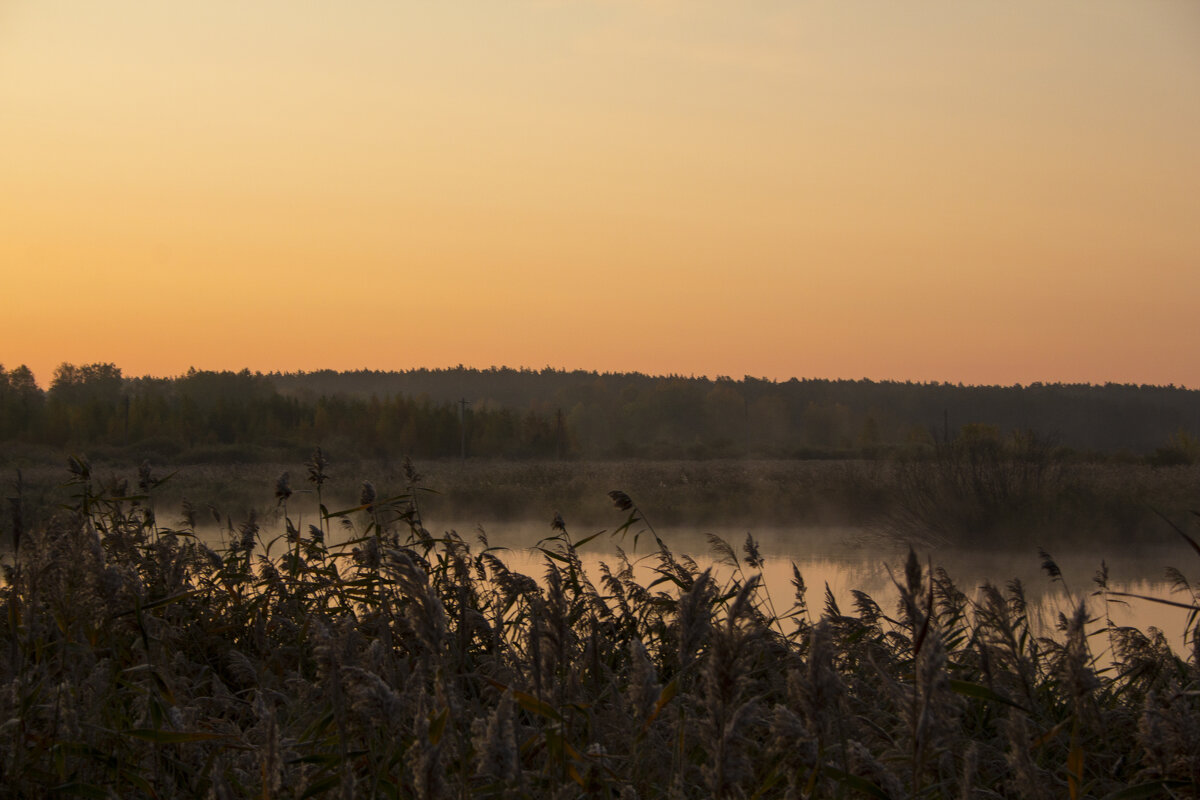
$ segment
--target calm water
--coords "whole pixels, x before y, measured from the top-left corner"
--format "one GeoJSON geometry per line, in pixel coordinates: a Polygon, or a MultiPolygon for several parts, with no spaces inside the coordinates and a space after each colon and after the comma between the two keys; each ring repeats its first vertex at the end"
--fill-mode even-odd
{"type": "MultiPolygon", "coordinates": [[[[1167,566],[1177,566],[1187,577],[1200,577],[1200,559],[1181,542],[1150,547],[1107,548],[1088,552],[1056,552],[1048,546],[1063,574],[1062,581],[1051,580],[1042,569],[1037,549],[951,548],[916,550],[923,564],[945,568],[960,590],[972,598],[986,581],[1003,588],[1010,580],[1019,579],[1044,630],[1050,633],[1060,612],[1070,615],[1079,599],[1086,598],[1091,616],[1102,621],[1106,612],[1116,625],[1160,629],[1178,650],[1183,648],[1188,611],[1142,600],[1111,598],[1106,610],[1103,598],[1092,596],[1097,588],[1094,578],[1104,559],[1109,567],[1109,589],[1190,602],[1188,595],[1173,593],[1163,574],[1167,566]]],[[[792,565],[798,567],[807,586],[807,606],[815,616],[823,609],[826,585],[844,613],[853,613],[852,589],[866,592],[890,615],[894,610],[899,596],[891,576],[902,581],[908,547],[856,529],[792,529],[770,528],[752,531],[764,558],[763,581],[777,611],[782,614],[793,604],[792,565]]],[[[511,548],[505,561],[536,576],[543,570],[544,556],[531,548],[547,533],[544,524],[495,523],[485,527],[490,545],[511,548]]],[[[581,552],[585,566],[595,580],[601,560],[614,568],[618,545],[631,561],[644,556],[638,567],[646,577],[655,563],[653,537],[643,533],[635,549],[631,534],[622,541],[603,534],[585,545],[581,552]]],[[[706,534],[721,536],[742,557],[747,530],[722,529],[657,531],[674,553],[690,555],[701,567],[713,566],[714,556],[706,534]]],[[[734,569],[718,563],[714,569],[723,580],[731,576],[734,569]]],[[[472,528],[455,528],[470,542],[472,528]]],[[[578,540],[594,531],[573,533],[578,540]]]]}
{"type": "MultiPolygon", "coordinates": [[[[1189,595],[1173,593],[1163,574],[1167,566],[1174,566],[1191,579],[1200,578],[1200,559],[1180,540],[1171,540],[1165,533],[1163,542],[1151,545],[1103,545],[1084,551],[1055,549],[1052,541],[1045,545],[1063,572],[1062,580],[1051,580],[1041,568],[1037,547],[948,547],[917,549],[922,564],[945,568],[960,590],[972,598],[986,581],[1003,588],[1011,579],[1021,580],[1041,631],[1050,634],[1060,613],[1070,615],[1079,599],[1085,599],[1099,629],[1107,613],[1115,625],[1160,629],[1178,651],[1184,652],[1188,611],[1134,598],[1111,598],[1106,608],[1103,598],[1092,595],[1098,589],[1093,579],[1104,560],[1108,565],[1110,589],[1190,603],[1189,595]]],[[[799,569],[807,586],[807,604],[815,618],[824,607],[826,585],[844,614],[854,612],[852,589],[868,593],[888,615],[894,611],[898,595],[891,576],[902,579],[908,546],[855,528],[789,528],[767,527],[751,530],[764,558],[763,582],[777,612],[783,614],[793,606],[792,564],[799,569]]],[[[465,522],[429,527],[434,536],[452,528],[475,548],[479,529],[485,530],[490,546],[508,548],[500,555],[510,567],[539,578],[545,569],[545,557],[535,549],[539,541],[553,533],[545,522],[465,522]]],[[[592,582],[599,583],[601,561],[616,570],[619,547],[636,566],[640,580],[653,580],[655,543],[649,532],[642,532],[635,545],[634,533],[645,528],[635,528],[620,538],[604,532],[579,550],[592,582]]],[[[702,568],[713,566],[720,580],[732,578],[733,568],[715,562],[707,534],[721,536],[742,558],[746,528],[656,529],[675,556],[688,555],[702,568]]],[[[316,517],[293,510],[292,517],[303,531],[316,517]]],[[[572,540],[579,541],[599,529],[571,529],[572,540]]],[[[1093,648],[1107,647],[1106,637],[1093,637],[1093,648]]],[[[270,539],[267,530],[283,528],[264,521],[263,537],[270,539]]],[[[334,530],[334,542],[354,535],[334,530]]],[[[218,538],[214,530],[206,538],[218,538]]]]}

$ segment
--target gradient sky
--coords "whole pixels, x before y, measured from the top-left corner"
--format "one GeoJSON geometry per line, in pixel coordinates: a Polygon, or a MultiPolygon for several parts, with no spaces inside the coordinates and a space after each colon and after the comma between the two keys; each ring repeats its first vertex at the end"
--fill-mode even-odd
{"type": "Polygon", "coordinates": [[[1200,3],[1123,1],[817,2],[806,0],[318,1],[0,0],[0,364],[28,364],[45,384],[59,362],[115,361],[127,374],[177,375],[189,368],[274,370],[508,365],[692,374],[942,380],[982,383],[1068,381],[1200,384],[1200,3]]]}

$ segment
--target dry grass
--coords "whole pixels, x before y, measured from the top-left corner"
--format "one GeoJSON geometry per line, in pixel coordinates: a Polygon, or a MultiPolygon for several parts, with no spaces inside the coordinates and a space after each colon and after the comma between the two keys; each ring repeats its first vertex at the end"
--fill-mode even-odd
{"type": "MultiPolygon", "coordinates": [[[[147,503],[164,485],[152,474],[139,475],[141,486],[100,485],[84,460],[72,464],[70,511],[25,530],[0,592],[6,612],[0,631],[0,784],[9,796],[170,797],[927,797],[931,798],[1195,796],[1200,782],[1200,661],[1173,653],[1159,632],[1108,627],[1092,613],[1111,598],[1079,596],[1054,638],[1034,634],[1021,585],[988,586],[973,599],[913,554],[896,574],[899,607],[883,610],[864,594],[845,612],[827,595],[819,615],[798,573],[792,608],[783,609],[761,588],[757,547],[714,542],[724,578],[672,553],[630,497],[614,492],[625,535],[648,528],[655,579],[641,584],[624,556],[588,575],[567,525],[556,519],[541,547],[545,574],[534,577],[509,569],[503,552],[451,532],[435,537],[424,524],[419,475],[407,464],[399,478],[361,487],[353,507],[328,509],[315,526],[294,525],[286,509],[300,481],[275,482],[286,533],[270,541],[252,518],[226,522],[227,547],[215,552],[196,539],[194,510],[177,526],[155,519],[147,503]],[[347,535],[345,545],[330,545],[335,529],[347,535]]],[[[314,457],[306,485],[328,497],[327,464],[314,457]]]]}

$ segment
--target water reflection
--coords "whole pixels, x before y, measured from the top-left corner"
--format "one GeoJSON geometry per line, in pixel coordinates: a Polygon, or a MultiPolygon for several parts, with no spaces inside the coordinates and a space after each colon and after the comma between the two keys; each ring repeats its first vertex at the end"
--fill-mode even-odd
{"type": "MultiPolygon", "coordinates": [[[[1160,629],[1178,652],[1185,652],[1188,610],[1137,599],[1097,596],[1096,574],[1106,562],[1110,590],[1190,602],[1186,595],[1174,594],[1163,572],[1168,565],[1178,566],[1185,575],[1200,569],[1200,558],[1189,564],[1186,546],[1169,540],[1151,545],[1140,543],[1087,551],[1054,552],[1052,542],[1046,544],[1061,571],[1061,578],[1052,580],[1043,570],[1037,549],[1009,548],[986,542],[972,548],[948,547],[916,550],[923,566],[944,569],[962,593],[973,599],[986,581],[1003,589],[1015,580],[1022,584],[1035,630],[1050,636],[1060,615],[1070,616],[1079,601],[1086,600],[1097,631],[1110,619],[1113,625],[1160,629]]],[[[826,591],[843,613],[854,613],[854,590],[866,593],[888,614],[894,613],[899,596],[893,579],[902,580],[908,546],[856,528],[794,528],[768,527],[752,531],[764,559],[762,583],[777,613],[784,614],[794,606],[793,564],[807,585],[806,604],[814,620],[826,606],[826,591]]],[[[545,522],[458,522],[431,530],[434,535],[453,529],[475,548],[481,530],[492,547],[506,548],[499,555],[510,567],[538,578],[545,572],[545,556],[535,547],[553,532],[545,522]]],[[[594,583],[599,579],[601,561],[616,572],[621,551],[634,566],[636,577],[646,585],[657,577],[654,536],[636,527],[619,538],[603,532],[580,549],[581,560],[594,583]]],[[[657,531],[676,557],[689,556],[701,569],[711,567],[720,581],[727,582],[736,577],[734,568],[717,560],[707,536],[716,535],[728,542],[737,554],[747,575],[756,572],[744,564],[745,529],[674,529],[657,531]]],[[[271,551],[276,555],[282,550],[282,519],[262,520],[262,541],[277,540],[271,551]]],[[[213,546],[224,546],[229,532],[209,527],[200,534],[213,546]]],[[[330,545],[356,537],[355,530],[332,526],[330,545]]],[[[1093,648],[1102,656],[1108,639],[1093,638],[1093,648]]],[[[302,531],[316,517],[292,517],[302,531]]],[[[575,542],[598,531],[572,531],[575,542]]]]}
{"type": "MultiPolygon", "coordinates": [[[[1052,634],[1060,614],[1070,616],[1079,601],[1084,599],[1097,628],[1107,624],[1160,629],[1179,653],[1184,651],[1188,610],[1137,599],[1099,596],[1096,578],[1103,561],[1108,567],[1108,585],[1111,590],[1188,602],[1188,596],[1175,594],[1163,571],[1191,553],[1169,541],[1153,546],[1142,545],[1104,551],[1054,553],[1047,544],[1063,576],[1053,581],[1042,568],[1037,549],[992,547],[924,549],[915,551],[924,566],[944,569],[959,589],[972,599],[986,581],[1003,589],[1015,580],[1022,584],[1037,631],[1052,634]]],[[[752,532],[765,560],[762,571],[764,586],[779,614],[794,606],[793,563],[807,586],[806,601],[811,614],[818,617],[825,606],[826,589],[843,613],[854,613],[854,590],[864,592],[877,602],[886,614],[893,614],[899,597],[893,578],[902,580],[908,546],[852,528],[794,529],[772,528],[752,532]]],[[[483,526],[490,545],[511,548],[505,562],[536,577],[544,571],[544,556],[533,548],[549,532],[543,524],[498,523],[483,526]]],[[[677,557],[687,555],[702,568],[712,567],[722,581],[734,577],[734,568],[717,562],[706,536],[713,533],[728,542],[741,557],[747,531],[723,529],[658,531],[677,557]]],[[[596,575],[601,561],[614,568],[619,546],[634,564],[639,579],[654,580],[654,537],[644,534],[635,547],[631,533],[618,540],[604,534],[587,543],[580,554],[588,573],[596,575]]],[[[453,528],[469,540],[474,526],[453,528]]],[[[1092,646],[1101,651],[1108,643],[1096,639],[1092,646]]],[[[595,531],[574,536],[579,540],[595,531]]],[[[742,565],[747,574],[757,571],[742,565]]]]}

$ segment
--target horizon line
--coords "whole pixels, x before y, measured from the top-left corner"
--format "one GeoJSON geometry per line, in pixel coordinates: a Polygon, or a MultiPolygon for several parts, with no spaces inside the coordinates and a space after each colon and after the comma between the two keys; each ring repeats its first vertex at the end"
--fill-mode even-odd
{"type": "MultiPolygon", "coordinates": [[[[597,376],[633,376],[657,380],[684,380],[743,383],[762,382],[780,385],[795,382],[907,384],[961,388],[1023,389],[1052,386],[1099,388],[1115,386],[1197,391],[1185,384],[1140,383],[1110,380],[1101,382],[1052,380],[1006,383],[968,383],[961,381],[898,378],[793,376],[782,378],[744,374],[739,378],[720,373],[655,373],[636,370],[606,370],[578,367],[571,368],[548,365],[541,367],[498,365],[479,367],[460,364],[440,367],[421,366],[401,368],[376,368],[364,366],[352,369],[338,369],[327,367],[287,371],[274,369],[265,371],[248,367],[211,369],[192,366],[176,374],[128,374],[114,361],[76,362],[62,361],[55,371],[64,366],[80,367],[98,365],[109,365],[116,368],[124,380],[178,380],[192,373],[246,373],[266,377],[275,376],[310,375],[320,373],[350,374],[363,373],[400,375],[418,372],[509,372],[539,374],[548,372],[566,375],[578,373],[597,376]]],[[[23,368],[29,370],[40,389],[48,392],[54,377],[40,381],[34,372],[23,363],[9,370],[0,362],[0,370],[10,373],[23,368]]]]}

